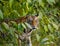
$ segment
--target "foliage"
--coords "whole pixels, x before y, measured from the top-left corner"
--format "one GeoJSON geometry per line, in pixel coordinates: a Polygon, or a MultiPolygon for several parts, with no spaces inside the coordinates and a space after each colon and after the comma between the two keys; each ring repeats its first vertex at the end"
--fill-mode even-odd
{"type": "MultiPolygon", "coordinates": [[[[2,21],[2,20],[7,18],[8,19],[15,19],[22,16],[26,16],[28,14],[34,15],[38,13],[39,15],[39,29],[35,31],[33,31],[32,36],[32,40],[33,46],[38,46],[36,45],[41,46],[60,46],[60,40],[59,42],[60,38],[60,0],[0,0],[0,21],[2,21]]],[[[23,28],[26,28],[24,24],[19,25],[21,24],[18,24],[18,25],[14,22],[12,22],[12,27],[9,27],[9,25],[5,23],[0,24],[0,45],[2,46],[6,46],[4,45],[9,46],[18,46],[17,37],[17,35],[13,33],[15,32],[13,31],[17,31],[17,28],[19,33],[20,33],[24,32],[20,30],[23,30],[23,28]],[[22,25],[22,27],[20,26],[22,25]]],[[[31,28],[27,23],[25,24],[31,28]]]]}

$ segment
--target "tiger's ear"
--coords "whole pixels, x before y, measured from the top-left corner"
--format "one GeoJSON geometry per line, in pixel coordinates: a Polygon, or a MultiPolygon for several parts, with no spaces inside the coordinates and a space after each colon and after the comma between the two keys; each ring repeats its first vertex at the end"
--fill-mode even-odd
{"type": "Polygon", "coordinates": [[[34,16],[38,17],[40,15],[38,13],[34,16]]]}

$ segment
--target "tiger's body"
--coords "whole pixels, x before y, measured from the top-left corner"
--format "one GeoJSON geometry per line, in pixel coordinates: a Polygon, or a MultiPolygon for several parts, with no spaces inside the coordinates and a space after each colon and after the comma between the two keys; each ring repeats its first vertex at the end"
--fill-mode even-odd
{"type": "Polygon", "coordinates": [[[30,16],[26,15],[28,16],[18,17],[20,18],[10,20],[9,18],[7,19],[2,19],[4,20],[0,21],[0,24],[4,22],[7,23],[8,23],[12,21],[16,22],[17,24],[26,22],[31,25],[32,28],[37,28],[38,24],[38,16],[37,15],[33,16],[30,16]]]}

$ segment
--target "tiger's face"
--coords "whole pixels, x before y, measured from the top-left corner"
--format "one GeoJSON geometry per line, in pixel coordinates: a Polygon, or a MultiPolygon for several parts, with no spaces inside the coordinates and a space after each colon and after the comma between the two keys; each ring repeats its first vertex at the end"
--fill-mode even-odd
{"type": "Polygon", "coordinates": [[[26,19],[28,19],[27,22],[28,23],[31,25],[32,29],[37,29],[38,28],[39,20],[38,15],[34,15],[36,16],[30,16],[26,19]]]}

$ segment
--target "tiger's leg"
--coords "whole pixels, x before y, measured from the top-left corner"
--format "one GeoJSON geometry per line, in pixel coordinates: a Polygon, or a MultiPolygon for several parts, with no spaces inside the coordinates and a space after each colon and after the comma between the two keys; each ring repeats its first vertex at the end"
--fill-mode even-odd
{"type": "Polygon", "coordinates": [[[26,46],[32,46],[31,39],[30,35],[27,40],[26,38],[26,46]]]}

